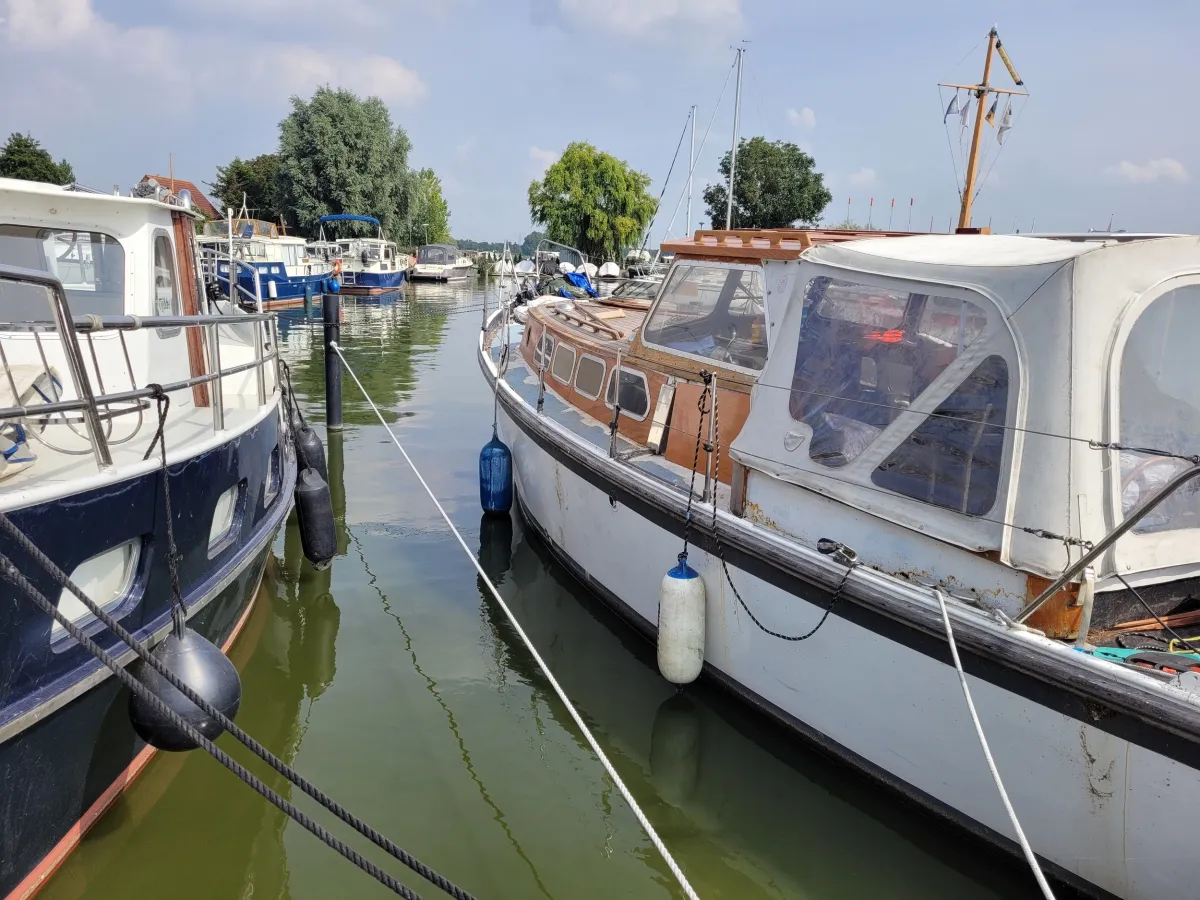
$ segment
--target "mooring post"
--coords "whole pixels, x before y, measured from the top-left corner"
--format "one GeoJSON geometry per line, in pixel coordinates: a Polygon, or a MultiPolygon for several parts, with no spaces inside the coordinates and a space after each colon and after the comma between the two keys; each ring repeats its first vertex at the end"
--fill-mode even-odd
{"type": "Polygon", "coordinates": [[[340,343],[340,310],[339,293],[327,293],[322,297],[323,316],[325,379],[326,423],[327,430],[333,431],[342,429],[342,374],[340,360],[332,345],[340,343]]]}
{"type": "Polygon", "coordinates": [[[313,311],[313,289],[311,283],[306,283],[304,287],[304,308],[306,320],[311,320],[313,311]]]}

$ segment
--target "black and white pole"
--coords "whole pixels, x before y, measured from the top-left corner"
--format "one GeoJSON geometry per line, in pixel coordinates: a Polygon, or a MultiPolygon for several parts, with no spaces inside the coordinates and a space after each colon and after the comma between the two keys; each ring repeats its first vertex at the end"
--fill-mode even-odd
{"type": "Polygon", "coordinates": [[[341,430],[343,421],[342,410],[342,370],[339,356],[334,348],[340,341],[340,301],[338,293],[328,292],[322,298],[325,378],[326,424],[328,431],[341,430]]]}

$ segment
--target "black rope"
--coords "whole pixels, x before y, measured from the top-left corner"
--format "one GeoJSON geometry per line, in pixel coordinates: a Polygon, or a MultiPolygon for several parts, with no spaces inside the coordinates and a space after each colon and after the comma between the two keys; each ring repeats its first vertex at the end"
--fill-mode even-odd
{"type": "Polygon", "coordinates": [[[703,381],[704,387],[697,401],[697,407],[699,414],[699,421],[696,439],[695,449],[684,522],[684,539],[683,548],[677,559],[682,564],[686,564],[692,519],[692,509],[695,495],[694,488],[696,476],[704,426],[704,420],[709,411],[705,404],[710,395],[712,374],[706,370],[702,370],[700,374],[703,381]]]}
{"type": "MultiPolygon", "coordinates": [[[[121,625],[93,601],[1,511],[0,530],[12,538],[15,543],[48,572],[56,583],[76,596],[100,622],[135,652],[139,659],[151,667],[184,696],[275,771],[346,824],[406,866],[458,900],[475,900],[472,896],[415,858],[343,807],[277,757],[171,672],[121,625]]],[[[87,648],[88,643],[76,637],[87,648]]],[[[58,611],[52,609],[57,621],[58,611]]]]}
{"type": "MultiPolygon", "coordinates": [[[[789,642],[799,642],[807,639],[816,634],[826,621],[841,597],[842,591],[851,573],[858,563],[855,557],[845,570],[820,619],[811,630],[801,635],[788,635],[772,630],[760,622],[743,599],[732,580],[724,553],[724,547],[717,535],[717,514],[716,491],[715,485],[713,493],[711,530],[726,581],[740,605],[757,627],[770,636],[789,642]]],[[[719,482],[720,446],[719,415],[719,405],[717,391],[712,391],[713,422],[715,439],[709,451],[714,453],[714,464],[713,469],[714,485],[719,482]]],[[[711,375],[706,381],[706,392],[711,382],[711,375]]]]}
{"type": "Polygon", "coordinates": [[[183,602],[178,569],[181,558],[178,552],[173,529],[173,515],[171,506],[165,432],[165,427],[170,404],[170,397],[159,383],[151,383],[147,386],[153,391],[152,396],[157,405],[158,419],[157,429],[143,459],[147,461],[157,445],[160,449],[162,486],[165,511],[167,542],[167,560],[171,581],[171,612],[174,630],[177,637],[182,637],[186,629],[186,611],[183,602]]]}
{"type": "Polygon", "coordinates": [[[277,793],[219,748],[122,667],[114,658],[83,633],[81,629],[37,590],[8,557],[0,553],[0,576],[8,580],[29,597],[42,611],[56,620],[79,644],[111,670],[121,683],[140,699],[150,704],[175,727],[204,749],[238,778],[323,842],[406,900],[421,900],[420,896],[337,838],[277,793]]]}

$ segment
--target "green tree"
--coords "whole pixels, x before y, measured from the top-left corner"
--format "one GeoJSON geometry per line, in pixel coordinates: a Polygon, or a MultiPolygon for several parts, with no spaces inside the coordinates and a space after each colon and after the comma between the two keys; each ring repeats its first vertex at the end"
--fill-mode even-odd
{"type": "Polygon", "coordinates": [[[532,231],[525,237],[520,246],[520,251],[521,255],[527,258],[532,258],[540,241],[547,236],[545,233],[540,231],[532,231]]]}
{"type": "Polygon", "coordinates": [[[276,201],[276,178],[280,162],[278,154],[263,154],[248,160],[236,158],[227,165],[217,167],[217,179],[209,185],[215,198],[220,201],[220,209],[233,208],[235,213],[241,209],[244,198],[251,215],[263,220],[278,221],[281,214],[280,206],[276,201]]]}
{"type": "Polygon", "coordinates": [[[4,177],[63,185],[72,184],[75,180],[72,166],[64,159],[56,164],[47,150],[42,148],[37,140],[28,134],[12,133],[0,153],[0,177],[4,177]]]}
{"type": "Polygon", "coordinates": [[[575,247],[594,260],[616,259],[624,248],[634,245],[652,218],[655,208],[655,200],[648,192],[650,177],[632,169],[628,164],[583,142],[575,142],[567,147],[558,161],[548,168],[542,181],[534,181],[529,186],[528,197],[532,222],[545,226],[550,239],[575,247]]]}
{"type": "MultiPolygon", "coordinates": [[[[798,223],[806,225],[815,224],[824,209],[833,198],[823,182],[823,176],[814,170],[815,160],[793,143],[782,141],[769,142],[761,136],[739,141],[735,177],[732,228],[782,228],[798,223]]],[[[725,223],[728,199],[727,187],[730,168],[730,155],[727,151],[718,167],[724,182],[706,187],[703,196],[713,227],[721,227],[725,223]]]]}
{"type": "Polygon", "coordinates": [[[317,89],[309,102],[293,95],[291,112],[280,124],[279,164],[275,175],[275,198],[288,224],[313,234],[321,215],[355,213],[374,216],[393,239],[402,237],[409,220],[411,189],[407,160],[411,145],[405,130],[393,124],[384,102],[375,96],[362,100],[349,91],[324,86],[317,89]]]}
{"type": "Polygon", "coordinates": [[[449,224],[449,208],[443,196],[440,180],[430,168],[424,168],[412,174],[410,215],[407,228],[402,232],[405,239],[397,242],[415,246],[434,243],[447,243],[452,240],[449,224]]]}

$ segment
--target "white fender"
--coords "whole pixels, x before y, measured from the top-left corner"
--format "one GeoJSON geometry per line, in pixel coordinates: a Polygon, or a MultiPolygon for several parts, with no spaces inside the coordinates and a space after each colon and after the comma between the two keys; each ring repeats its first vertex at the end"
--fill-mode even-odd
{"type": "Polygon", "coordinates": [[[676,684],[688,684],[700,675],[704,658],[705,630],[705,588],[699,574],[682,559],[677,566],[667,572],[662,581],[660,592],[657,653],[659,670],[664,678],[676,684]]]}

